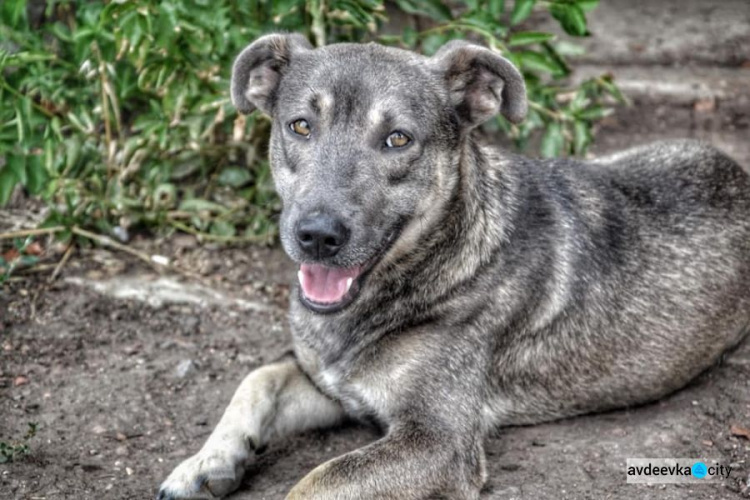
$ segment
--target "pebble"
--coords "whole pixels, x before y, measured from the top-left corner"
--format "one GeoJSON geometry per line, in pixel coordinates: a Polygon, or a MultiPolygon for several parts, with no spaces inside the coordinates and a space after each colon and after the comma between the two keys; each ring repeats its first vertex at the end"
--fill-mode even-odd
{"type": "Polygon", "coordinates": [[[183,379],[193,375],[197,370],[197,365],[193,360],[189,359],[185,359],[178,364],[175,370],[175,376],[180,379],[183,379]]]}
{"type": "Polygon", "coordinates": [[[181,330],[183,335],[187,336],[192,335],[198,333],[200,325],[200,318],[197,316],[191,315],[193,316],[187,316],[180,319],[181,330]]]}

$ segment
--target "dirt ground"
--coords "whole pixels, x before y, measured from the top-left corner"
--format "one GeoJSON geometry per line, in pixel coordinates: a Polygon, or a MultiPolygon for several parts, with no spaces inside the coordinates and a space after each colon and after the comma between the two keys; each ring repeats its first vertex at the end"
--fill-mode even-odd
{"type": "MultiPolygon", "coordinates": [[[[20,439],[30,422],[38,423],[38,434],[29,441],[30,453],[15,463],[0,464],[0,499],[121,499],[150,498],[171,468],[201,446],[244,374],[281,353],[290,345],[284,310],[292,269],[279,249],[240,248],[224,249],[197,246],[190,238],[180,237],[178,242],[146,242],[184,269],[194,269],[201,279],[175,279],[219,291],[224,295],[190,305],[182,295],[156,301],[153,287],[147,297],[116,299],[91,287],[112,282],[126,289],[129,276],[138,276],[137,283],[158,283],[158,276],[138,262],[100,250],[87,251],[74,258],[55,285],[45,286],[45,276],[12,283],[5,291],[0,336],[0,440],[20,439]]],[[[489,479],[485,494],[487,499],[590,498],[718,499],[746,496],[750,459],[750,441],[730,432],[731,425],[750,426],[750,341],[746,343],[684,390],[654,405],[536,426],[501,429],[487,444],[489,479]],[[687,487],[683,485],[649,486],[625,484],[625,459],[629,457],[715,457],[736,469],[725,483],[687,487]]],[[[375,430],[353,425],[327,432],[313,432],[272,446],[249,474],[236,499],[281,499],[293,484],[317,464],[378,438],[375,430]]]]}
{"type": "MultiPolygon", "coordinates": [[[[143,252],[163,254],[192,275],[160,278],[149,267],[128,256],[97,250],[78,251],[51,285],[46,284],[50,272],[32,273],[0,289],[0,442],[20,443],[31,421],[38,424],[38,433],[27,442],[31,452],[12,463],[0,463],[0,499],[152,499],[161,480],[182,460],[200,448],[244,375],[287,350],[290,340],[285,314],[289,283],[295,273],[281,250],[252,247],[218,248],[181,235],[166,241],[149,239],[135,243],[143,252]]],[[[750,499],[750,441],[736,428],[750,428],[750,343],[749,339],[683,390],[659,402],[642,407],[533,426],[500,429],[487,443],[489,478],[483,499],[750,499]],[[638,457],[716,458],[733,469],[729,479],[721,483],[653,486],[626,484],[625,459],[638,457]]],[[[594,36],[586,42],[590,54],[582,62],[592,74],[613,70],[634,104],[608,118],[598,127],[595,154],[659,138],[696,137],[713,141],[750,168],[750,28],[750,13],[745,0],[607,0],[590,18],[594,36]]],[[[379,438],[375,430],[353,424],[333,431],[309,433],[272,446],[248,474],[241,490],[230,498],[238,500],[283,498],[293,484],[320,463],[379,438]]],[[[15,218],[33,215],[29,209],[12,213],[15,218]]],[[[7,214],[0,212],[0,230],[7,214]]]]}

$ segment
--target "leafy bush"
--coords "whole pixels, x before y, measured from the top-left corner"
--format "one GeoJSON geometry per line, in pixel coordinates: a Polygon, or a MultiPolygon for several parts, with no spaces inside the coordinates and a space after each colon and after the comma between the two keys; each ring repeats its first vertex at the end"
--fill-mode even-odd
{"type": "MultiPolygon", "coordinates": [[[[572,45],[548,33],[523,31],[519,27],[537,5],[537,0],[517,0],[512,6],[503,0],[472,0],[446,5],[435,0],[396,0],[393,9],[411,17],[413,27],[396,36],[379,33],[387,18],[383,0],[252,0],[244,2],[221,0],[144,0],[78,1],[5,0],[0,7],[0,203],[6,204],[16,184],[47,201],[52,208],[46,225],[85,226],[124,238],[128,227],[175,228],[220,241],[268,241],[275,233],[273,218],[280,206],[273,192],[265,151],[270,122],[258,114],[247,117],[238,115],[228,100],[228,80],[232,59],[249,41],[269,31],[303,31],[316,45],[346,40],[377,41],[432,53],[448,39],[473,37],[501,51],[522,69],[529,88],[530,114],[525,123],[515,127],[498,118],[497,125],[523,146],[536,129],[542,134],[541,153],[545,156],[584,153],[591,142],[591,124],[610,111],[601,105],[604,94],[621,97],[608,76],[591,80],[574,89],[562,84],[570,69],[563,56],[572,45]]],[[[586,14],[599,0],[550,0],[539,3],[573,36],[587,35],[586,14]]]]}

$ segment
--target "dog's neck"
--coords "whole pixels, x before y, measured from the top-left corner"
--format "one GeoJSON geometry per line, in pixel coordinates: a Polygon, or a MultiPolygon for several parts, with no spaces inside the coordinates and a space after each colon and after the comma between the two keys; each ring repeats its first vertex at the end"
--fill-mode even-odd
{"type": "Polygon", "coordinates": [[[420,234],[398,260],[387,264],[379,277],[384,286],[382,290],[374,290],[371,299],[387,306],[377,294],[398,295],[400,300],[409,295],[415,304],[433,303],[450,294],[462,282],[476,275],[478,270],[489,263],[509,240],[515,218],[519,183],[512,164],[515,158],[492,147],[482,146],[469,134],[462,143],[451,163],[454,174],[449,180],[449,193],[438,206],[430,207],[436,214],[427,222],[420,221],[420,234]],[[445,268],[453,269],[449,279],[436,279],[445,268]]]}
{"type": "Polygon", "coordinates": [[[460,307],[456,299],[473,287],[475,278],[483,275],[482,269],[493,269],[505,254],[504,245],[509,244],[516,211],[519,182],[513,166],[515,158],[492,148],[481,146],[471,138],[467,138],[452,160],[453,168],[448,192],[441,205],[431,207],[437,214],[427,223],[419,225],[420,231],[398,258],[385,262],[368,278],[358,300],[340,315],[320,316],[305,310],[296,301],[292,304],[299,314],[291,314],[295,338],[316,352],[323,367],[352,356],[389,333],[433,321],[437,318],[451,316],[449,322],[462,320],[472,310],[460,307]]]}

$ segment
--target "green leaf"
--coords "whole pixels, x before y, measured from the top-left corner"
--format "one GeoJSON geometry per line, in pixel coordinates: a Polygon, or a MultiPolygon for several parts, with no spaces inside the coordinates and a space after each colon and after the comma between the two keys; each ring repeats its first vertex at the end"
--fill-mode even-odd
{"type": "Polygon", "coordinates": [[[179,210],[190,212],[212,212],[225,213],[228,209],[224,206],[220,204],[206,200],[196,198],[192,199],[187,199],[182,201],[179,206],[179,210]]]}
{"type": "Polygon", "coordinates": [[[251,176],[249,172],[246,168],[236,167],[228,167],[223,169],[219,175],[217,180],[220,185],[228,186],[236,188],[240,188],[246,184],[251,180],[251,176]]]}
{"type": "Polygon", "coordinates": [[[511,35],[508,44],[511,46],[518,46],[542,42],[550,40],[554,38],[553,34],[541,32],[525,31],[527,32],[518,32],[511,35]]]}
{"type": "Polygon", "coordinates": [[[232,237],[236,235],[236,227],[232,224],[228,222],[221,220],[216,220],[211,224],[210,233],[216,235],[224,237],[232,237]]]}
{"type": "Polygon", "coordinates": [[[610,115],[615,111],[611,108],[605,108],[601,106],[593,106],[576,114],[579,119],[586,120],[597,120],[605,117],[610,115]]]}
{"type": "Polygon", "coordinates": [[[601,0],[575,0],[576,5],[578,5],[583,11],[587,13],[595,9],[599,4],[601,0]]]}
{"type": "Polygon", "coordinates": [[[0,206],[7,204],[13,191],[14,187],[18,184],[19,180],[13,170],[7,165],[0,167],[0,206]]]}
{"type": "Polygon", "coordinates": [[[436,0],[395,0],[395,2],[401,10],[410,14],[414,14],[426,16],[438,21],[451,21],[453,18],[450,8],[443,2],[436,0]]]}
{"type": "Polygon", "coordinates": [[[628,99],[621,91],[614,82],[612,76],[606,75],[598,80],[601,86],[613,97],[621,104],[628,104],[628,99]]]}
{"type": "Polygon", "coordinates": [[[547,127],[547,129],[543,137],[541,145],[541,155],[546,158],[551,158],[559,156],[563,149],[564,145],[564,137],[563,137],[561,124],[557,122],[552,122],[547,127]]]}
{"type": "Polygon", "coordinates": [[[554,44],[555,48],[558,53],[563,56],[580,56],[586,53],[586,49],[582,46],[571,42],[566,40],[562,40],[554,44]]]}
{"type": "Polygon", "coordinates": [[[19,259],[19,263],[23,266],[32,266],[38,263],[40,259],[36,256],[24,255],[19,259]]]}
{"type": "Polygon", "coordinates": [[[556,50],[552,44],[548,42],[542,42],[542,49],[545,54],[549,60],[553,62],[558,68],[558,73],[555,74],[555,76],[567,76],[571,71],[565,60],[563,58],[556,50]]]}
{"type": "Polygon", "coordinates": [[[505,7],[505,0],[489,0],[488,6],[488,10],[490,14],[493,18],[498,19],[504,13],[505,7]]]}
{"type": "Polygon", "coordinates": [[[547,55],[539,52],[531,51],[524,51],[517,54],[522,68],[523,69],[537,71],[547,72],[557,76],[561,76],[566,74],[566,68],[559,65],[558,62],[552,59],[547,55]]]}
{"type": "Polygon", "coordinates": [[[586,20],[584,12],[581,7],[575,4],[551,4],[549,7],[550,12],[554,18],[558,20],[565,31],[569,34],[575,36],[586,36],[588,33],[586,20]]]}
{"type": "Polygon", "coordinates": [[[5,168],[9,168],[15,175],[16,179],[20,182],[25,185],[27,181],[26,164],[26,157],[21,155],[8,155],[6,159],[7,163],[5,168]]]}
{"type": "Polygon", "coordinates": [[[4,0],[0,6],[0,11],[2,14],[1,19],[12,28],[17,28],[26,24],[27,0],[4,0]]]}
{"type": "Polygon", "coordinates": [[[573,144],[574,154],[579,155],[585,154],[592,140],[591,127],[589,124],[583,121],[578,120],[574,122],[574,140],[573,144]]]}
{"type": "Polygon", "coordinates": [[[26,187],[32,195],[38,195],[46,186],[49,179],[47,171],[44,165],[42,155],[30,155],[26,164],[26,187]]]}
{"type": "Polygon", "coordinates": [[[174,184],[164,183],[157,186],[154,191],[153,196],[155,205],[160,208],[172,208],[176,202],[177,194],[177,190],[174,184]]]}
{"type": "Polygon", "coordinates": [[[423,53],[428,56],[434,54],[440,47],[453,38],[452,33],[432,33],[422,38],[421,43],[423,53]]]}
{"type": "Polygon", "coordinates": [[[537,0],[516,0],[511,16],[511,25],[516,25],[522,22],[527,19],[530,15],[537,0]]]}
{"type": "Polygon", "coordinates": [[[405,46],[411,48],[415,47],[418,40],[418,33],[413,27],[407,26],[404,30],[401,38],[405,46]]]}

